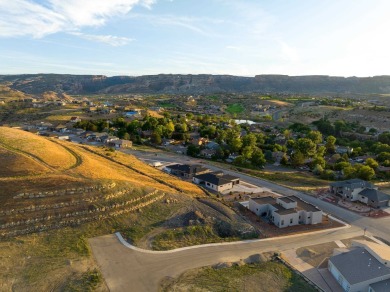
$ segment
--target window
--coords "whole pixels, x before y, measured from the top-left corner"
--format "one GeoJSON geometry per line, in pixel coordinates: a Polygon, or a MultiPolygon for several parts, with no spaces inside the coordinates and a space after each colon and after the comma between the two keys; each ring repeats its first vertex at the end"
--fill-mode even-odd
{"type": "Polygon", "coordinates": [[[294,223],[293,222],[293,218],[290,219],[290,224],[294,223]]]}
{"type": "Polygon", "coordinates": [[[281,220],[281,224],[283,227],[284,223],[284,220],[281,220]]]}

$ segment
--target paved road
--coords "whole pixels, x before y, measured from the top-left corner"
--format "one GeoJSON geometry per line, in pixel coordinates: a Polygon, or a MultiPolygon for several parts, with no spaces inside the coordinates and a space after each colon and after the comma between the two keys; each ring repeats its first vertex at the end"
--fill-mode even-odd
{"type": "Polygon", "coordinates": [[[338,230],[330,230],[320,233],[315,233],[310,235],[310,240],[309,242],[306,235],[301,235],[277,239],[267,240],[261,240],[254,242],[239,242],[231,244],[218,244],[211,246],[206,246],[174,252],[157,254],[137,251],[127,248],[119,241],[115,235],[108,235],[90,239],[90,243],[95,257],[102,272],[105,280],[111,292],[122,291],[157,291],[159,283],[164,277],[176,277],[186,270],[214,264],[221,262],[231,262],[246,258],[251,255],[271,251],[283,251],[297,248],[313,244],[318,244],[340,239],[344,239],[363,235],[360,228],[352,227],[338,230]]]}
{"type": "Polygon", "coordinates": [[[390,216],[378,219],[373,219],[361,216],[355,213],[308,195],[304,193],[281,186],[275,183],[250,176],[240,173],[225,169],[212,165],[207,164],[207,160],[196,159],[183,155],[179,155],[174,153],[164,152],[160,152],[155,157],[155,153],[142,151],[126,150],[126,152],[134,155],[142,159],[154,159],[159,161],[181,163],[199,163],[201,162],[214,171],[222,170],[226,173],[239,177],[243,180],[255,185],[268,188],[278,193],[286,195],[296,195],[304,200],[317,206],[325,212],[362,229],[366,228],[370,233],[386,240],[390,242],[390,216]]]}
{"type": "MultiPolygon", "coordinates": [[[[284,251],[301,247],[359,236],[363,234],[362,228],[367,228],[369,233],[390,241],[390,218],[376,219],[367,218],[302,193],[278,185],[270,182],[231,171],[223,171],[237,176],[250,183],[271,189],[281,194],[296,195],[305,200],[316,205],[323,210],[351,224],[352,227],[335,230],[328,230],[320,232],[310,233],[310,235],[296,235],[283,238],[245,242],[238,242],[230,244],[219,244],[166,253],[154,253],[138,251],[128,248],[121,244],[115,235],[108,235],[90,239],[91,246],[95,257],[100,267],[107,284],[111,291],[157,291],[159,283],[164,277],[176,277],[186,270],[214,264],[225,261],[229,262],[244,259],[251,255],[269,251],[284,251]]],[[[154,159],[160,161],[185,163],[199,163],[200,159],[193,159],[186,156],[169,153],[159,153],[157,157],[153,153],[125,150],[144,159],[154,159]]],[[[215,166],[208,166],[213,170],[221,170],[215,166]]]]}

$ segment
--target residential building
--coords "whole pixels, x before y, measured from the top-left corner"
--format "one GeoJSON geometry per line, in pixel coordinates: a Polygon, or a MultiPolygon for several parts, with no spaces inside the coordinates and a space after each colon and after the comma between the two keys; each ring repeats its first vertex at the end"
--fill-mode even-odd
{"type": "Polygon", "coordinates": [[[214,172],[212,173],[206,173],[194,176],[193,178],[193,182],[199,185],[204,186],[215,191],[220,192],[232,189],[234,185],[236,185],[240,183],[240,181],[238,177],[230,176],[232,175],[227,175],[222,172],[214,172]]]}
{"type": "Polygon", "coordinates": [[[344,181],[334,182],[330,184],[330,189],[329,189],[332,194],[336,194],[349,201],[358,201],[372,207],[376,208],[388,206],[390,199],[390,195],[384,193],[379,191],[377,187],[370,183],[366,181],[359,179],[352,179],[344,181]]]}
{"type": "Polygon", "coordinates": [[[200,165],[194,165],[176,164],[172,164],[174,165],[169,165],[165,167],[168,173],[181,177],[186,178],[193,178],[193,176],[205,173],[210,172],[210,170],[200,165]]]}
{"type": "Polygon", "coordinates": [[[302,200],[295,196],[276,197],[270,196],[263,196],[265,197],[251,198],[249,200],[249,210],[259,216],[267,219],[275,225],[280,228],[302,224],[317,224],[322,222],[322,211],[315,206],[302,200]]]}
{"type": "Polygon", "coordinates": [[[200,156],[202,156],[206,158],[211,158],[216,154],[216,150],[212,149],[202,149],[200,152],[200,156]]]}
{"type": "Polygon", "coordinates": [[[131,148],[132,146],[132,141],[128,140],[119,139],[117,140],[113,140],[109,142],[108,143],[109,146],[114,147],[118,149],[125,148],[131,148]]]}
{"type": "Polygon", "coordinates": [[[353,242],[351,250],[330,257],[328,264],[328,269],[341,286],[344,291],[355,292],[386,292],[390,291],[390,270],[389,266],[390,260],[390,247],[386,245],[381,245],[377,243],[359,240],[353,242]]]}

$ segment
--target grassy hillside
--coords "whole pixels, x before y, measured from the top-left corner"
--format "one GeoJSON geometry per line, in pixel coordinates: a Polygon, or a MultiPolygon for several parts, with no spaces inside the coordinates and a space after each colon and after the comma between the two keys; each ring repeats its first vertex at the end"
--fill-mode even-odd
{"type": "Polygon", "coordinates": [[[29,96],[20,91],[11,89],[11,88],[5,85],[0,85],[0,100],[16,100],[14,99],[25,98],[29,96]]]}
{"type": "Polygon", "coordinates": [[[103,147],[99,148],[76,144],[38,136],[18,129],[0,127],[0,260],[0,291],[107,291],[97,266],[92,257],[87,238],[119,231],[131,242],[144,248],[170,249],[175,247],[210,242],[218,242],[240,238],[249,230],[256,236],[253,227],[232,214],[228,216],[224,206],[217,202],[206,201],[204,192],[195,185],[164,173],[140,161],[135,157],[103,147]],[[198,237],[198,232],[202,232],[202,238],[198,237]]]}
{"type": "Polygon", "coordinates": [[[0,127],[0,259],[0,270],[0,291],[16,290],[21,291],[88,291],[96,288],[102,291],[106,290],[96,265],[90,253],[86,238],[119,231],[125,231],[138,220],[143,222],[141,209],[149,210],[145,214],[152,214],[155,221],[162,222],[171,216],[175,208],[167,203],[173,196],[177,206],[181,206],[181,198],[191,201],[193,197],[205,195],[196,186],[163,174],[139,161],[135,157],[113,152],[108,149],[99,149],[42,137],[17,129],[0,127]]]}

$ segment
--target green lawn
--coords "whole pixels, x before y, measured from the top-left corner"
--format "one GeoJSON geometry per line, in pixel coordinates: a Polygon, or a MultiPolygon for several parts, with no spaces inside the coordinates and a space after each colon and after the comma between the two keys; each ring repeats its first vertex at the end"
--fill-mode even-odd
{"type": "Polygon", "coordinates": [[[162,102],[158,104],[160,107],[167,108],[174,108],[175,106],[174,104],[166,102],[162,102]]]}
{"type": "Polygon", "coordinates": [[[241,113],[246,109],[242,106],[244,105],[239,104],[235,103],[237,104],[232,104],[227,107],[226,111],[231,114],[236,114],[241,113]]]}

